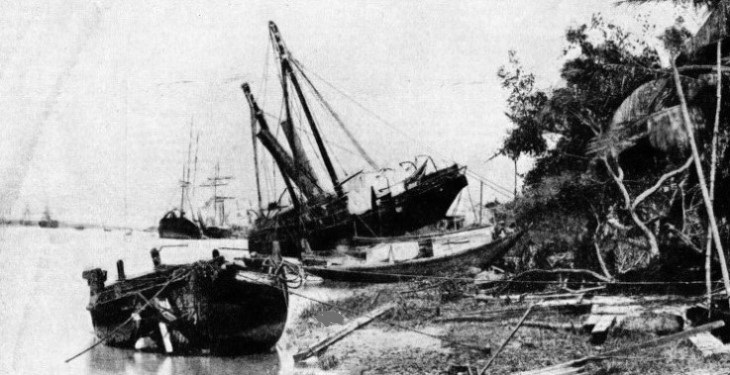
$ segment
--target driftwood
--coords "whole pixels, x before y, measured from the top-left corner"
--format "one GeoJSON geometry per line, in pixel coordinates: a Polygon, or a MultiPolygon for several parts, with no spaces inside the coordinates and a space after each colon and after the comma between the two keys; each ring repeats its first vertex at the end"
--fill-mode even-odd
{"type": "Polygon", "coordinates": [[[522,317],[516,326],[510,334],[494,354],[485,365],[483,368],[478,371],[478,375],[483,375],[490,366],[516,333],[531,312],[534,305],[530,305],[527,309],[522,317]]]}
{"type": "Polygon", "coordinates": [[[579,367],[584,365],[589,362],[602,360],[617,356],[634,353],[639,350],[666,345],[675,341],[691,337],[699,333],[721,328],[725,325],[723,321],[717,321],[678,333],[661,337],[641,343],[605,352],[550,366],[540,369],[517,373],[515,374],[526,375],[554,373],[563,373],[558,371],[552,372],[553,371],[545,372],[548,370],[553,370],[568,369],[572,367],[579,367]]]}
{"type": "Polygon", "coordinates": [[[348,323],[344,328],[333,335],[328,337],[314,345],[300,351],[294,355],[294,361],[301,361],[318,354],[356,330],[366,325],[376,318],[394,309],[397,305],[394,303],[388,303],[348,323]]]}

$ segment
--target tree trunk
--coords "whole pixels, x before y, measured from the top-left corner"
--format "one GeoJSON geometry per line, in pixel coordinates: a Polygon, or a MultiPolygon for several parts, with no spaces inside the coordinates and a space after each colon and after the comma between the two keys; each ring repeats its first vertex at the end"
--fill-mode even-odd
{"type": "Polygon", "coordinates": [[[680,100],[683,119],[695,163],[695,167],[699,182],[699,186],[703,195],[703,199],[707,212],[714,244],[717,250],[723,276],[724,285],[729,299],[730,299],[730,277],[728,270],[724,252],[714,212],[714,208],[711,201],[700,159],[697,144],[694,137],[694,127],[690,117],[687,103],[682,86],[680,76],[675,61],[676,57],[672,57],[671,61],[676,90],[680,100]]]}
{"type": "MultiPolygon", "coordinates": [[[[717,158],[717,154],[719,126],[721,107],[721,96],[722,82],[721,59],[722,55],[721,40],[717,41],[717,66],[716,99],[716,107],[711,146],[710,175],[710,182],[709,191],[710,199],[714,204],[714,196],[717,158]]],[[[705,266],[707,295],[708,301],[708,306],[711,306],[712,290],[711,270],[712,246],[711,228],[708,226],[707,235],[705,266]]],[[[708,309],[708,315],[711,315],[711,309],[708,309]]]]}

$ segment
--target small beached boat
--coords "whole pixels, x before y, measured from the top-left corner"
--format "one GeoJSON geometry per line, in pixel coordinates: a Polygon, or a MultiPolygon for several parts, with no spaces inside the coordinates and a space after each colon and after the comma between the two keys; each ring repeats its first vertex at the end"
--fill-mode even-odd
{"type": "Polygon", "coordinates": [[[152,249],[155,271],[129,279],[125,278],[123,263],[118,262],[119,281],[105,287],[106,271],[96,268],[82,273],[90,287],[91,298],[87,308],[90,312],[96,336],[110,346],[179,354],[199,354],[232,355],[269,351],[276,343],[284,331],[288,308],[288,293],[286,283],[281,275],[274,274],[275,263],[265,261],[260,268],[247,267],[241,263],[228,263],[215,249],[213,260],[181,265],[159,265],[159,251],[152,249]]]}
{"type": "Polygon", "coordinates": [[[349,252],[340,257],[320,258],[309,257],[303,260],[305,271],[327,280],[374,283],[384,283],[406,281],[425,276],[447,275],[469,266],[484,267],[504,256],[520,237],[521,233],[512,234],[501,238],[493,239],[490,227],[456,233],[422,238],[417,241],[399,242],[386,242],[355,253],[349,252]]]}

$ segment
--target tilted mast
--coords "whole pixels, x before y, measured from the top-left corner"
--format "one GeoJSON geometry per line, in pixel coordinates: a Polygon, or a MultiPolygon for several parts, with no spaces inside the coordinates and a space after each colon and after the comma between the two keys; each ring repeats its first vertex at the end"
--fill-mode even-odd
{"type": "Polygon", "coordinates": [[[278,56],[281,62],[281,71],[282,77],[281,81],[284,105],[286,118],[281,124],[291,149],[294,161],[299,170],[309,175],[313,181],[317,181],[316,175],[302,146],[300,138],[294,128],[291,115],[288,82],[287,78],[292,73],[291,65],[287,51],[276,29],[270,25],[270,36],[274,49],[278,50],[278,56]]]}
{"type": "Polygon", "coordinates": [[[248,101],[252,111],[259,126],[256,136],[272,155],[283,174],[288,189],[293,200],[298,203],[298,199],[295,192],[290,185],[289,178],[294,182],[308,200],[324,193],[322,190],[311,177],[299,171],[291,157],[271,133],[262,110],[258,106],[253,96],[247,83],[243,83],[242,89],[248,101]]]}
{"type": "Polygon", "coordinates": [[[252,107],[251,110],[251,123],[253,154],[255,173],[255,178],[257,194],[257,200],[259,212],[263,211],[263,204],[261,192],[260,179],[260,175],[258,161],[258,150],[256,138],[256,132],[257,134],[256,125],[256,117],[252,107]]]}
{"type": "Polygon", "coordinates": [[[284,81],[288,75],[296,92],[307,120],[309,124],[328,173],[338,196],[343,196],[344,194],[336,173],[328,154],[323,141],[307,103],[295,74],[294,75],[288,57],[290,54],[283,44],[278,28],[274,22],[270,20],[269,25],[271,34],[278,45],[279,53],[282,63],[282,68],[286,73],[282,72],[282,78],[284,81]]]}

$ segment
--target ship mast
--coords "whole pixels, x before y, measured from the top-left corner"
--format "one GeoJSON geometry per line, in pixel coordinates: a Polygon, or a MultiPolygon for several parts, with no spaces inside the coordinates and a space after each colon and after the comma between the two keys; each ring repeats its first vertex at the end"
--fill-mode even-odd
{"type": "Polygon", "coordinates": [[[243,83],[242,89],[246,97],[257,124],[259,125],[256,132],[256,136],[272,155],[280,169],[290,195],[295,206],[299,206],[299,200],[291,184],[291,178],[308,200],[322,194],[321,188],[305,174],[299,173],[294,162],[270,131],[262,110],[260,109],[253,96],[247,83],[243,83]]]}
{"type": "Polygon", "coordinates": [[[256,117],[254,112],[252,108],[251,113],[251,126],[252,136],[253,154],[255,173],[255,178],[257,194],[257,198],[259,213],[263,211],[263,204],[261,192],[260,180],[260,176],[258,158],[258,150],[256,138],[256,117]]]}
{"type": "Polygon", "coordinates": [[[213,219],[214,225],[224,226],[225,222],[225,200],[233,199],[233,197],[221,196],[217,195],[218,187],[227,185],[229,180],[234,178],[231,176],[220,176],[220,167],[219,162],[216,164],[214,177],[207,177],[208,183],[200,185],[202,187],[213,187],[214,192],[213,195],[213,200],[214,212],[213,219]],[[218,220],[217,224],[214,222],[218,220]],[[220,204],[220,210],[218,209],[220,204]]]}
{"type": "MultiPolygon", "coordinates": [[[[279,52],[279,56],[282,62],[282,80],[285,81],[287,77],[290,79],[299,99],[304,113],[311,128],[312,132],[336,193],[340,197],[345,196],[335,170],[331,161],[311,112],[308,106],[299,83],[291,67],[289,60],[290,54],[284,45],[277,26],[272,20],[269,23],[270,32],[274,40],[278,47],[279,52]]],[[[287,85],[283,83],[284,88],[287,85]]]]}
{"type": "Polygon", "coordinates": [[[302,146],[300,138],[294,128],[292,120],[289,95],[289,90],[287,77],[290,77],[292,71],[291,64],[287,51],[279,35],[275,28],[270,28],[270,38],[273,45],[274,49],[278,50],[278,56],[280,60],[281,70],[281,81],[283,97],[283,102],[285,110],[285,119],[281,124],[292,152],[292,156],[298,169],[304,173],[308,174],[313,181],[317,181],[316,175],[302,146]]]}
{"type": "MultiPolygon", "coordinates": [[[[181,195],[180,212],[181,218],[184,214],[184,203],[187,189],[190,184],[190,169],[192,146],[193,122],[191,118],[189,140],[189,144],[187,158],[187,163],[183,165],[183,174],[182,178],[180,182],[181,190],[181,195]]],[[[192,211],[192,205],[191,208],[192,211]]]]}

